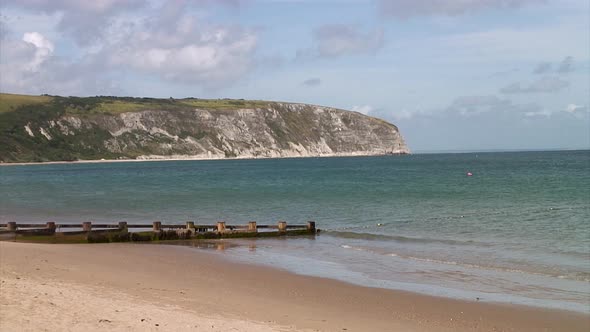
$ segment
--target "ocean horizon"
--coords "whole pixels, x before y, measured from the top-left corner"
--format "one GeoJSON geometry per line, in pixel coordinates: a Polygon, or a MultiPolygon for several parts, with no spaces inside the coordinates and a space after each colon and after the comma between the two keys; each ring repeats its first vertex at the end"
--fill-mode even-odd
{"type": "MultiPolygon", "coordinates": [[[[22,222],[150,222],[155,220],[181,224],[188,220],[200,223],[212,223],[222,220],[235,225],[254,220],[261,224],[273,224],[280,220],[298,224],[312,219],[323,232],[313,237],[219,241],[222,255],[242,262],[269,265],[298,273],[331,278],[371,287],[398,289],[440,296],[590,312],[590,203],[590,150],[561,150],[557,151],[423,153],[401,156],[262,159],[167,161],[157,163],[139,162],[36,164],[0,168],[0,220],[22,222]]],[[[187,245],[200,250],[202,246],[192,242],[187,245]]]]}

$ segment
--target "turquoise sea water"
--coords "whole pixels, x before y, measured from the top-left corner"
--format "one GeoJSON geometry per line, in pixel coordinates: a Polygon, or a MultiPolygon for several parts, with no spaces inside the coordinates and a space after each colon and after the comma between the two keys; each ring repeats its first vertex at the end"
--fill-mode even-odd
{"type": "Polygon", "coordinates": [[[512,302],[590,312],[590,151],[538,152],[431,154],[391,157],[321,158],[258,160],[183,161],[40,165],[0,167],[0,217],[1,221],[34,222],[118,221],[184,223],[187,219],[206,224],[221,220],[234,224],[244,224],[251,219],[263,224],[284,220],[293,223],[315,220],[323,232],[317,237],[233,241],[222,253],[232,259],[276,266],[300,273],[334,278],[369,286],[411,290],[430,294],[488,301],[512,302]]]}

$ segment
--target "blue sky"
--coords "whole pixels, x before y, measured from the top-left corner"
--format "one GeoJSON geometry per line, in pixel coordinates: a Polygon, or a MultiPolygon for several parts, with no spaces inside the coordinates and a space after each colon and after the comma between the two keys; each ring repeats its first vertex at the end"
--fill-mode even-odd
{"type": "Polygon", "coordinates": [[[75,95],[120,95],[162,97],[244,98],[303,102],[343,108],[386,119],[399,127],[413,151],[430,151],[510,149],[566,149],[590,147],[590,29],[588,1],[562,0],[341,0],[198,0],[188,1],[100,0],[91,1],[61,0],[4,0],[0,6],[0,91],[13,93],[75,95]]]}

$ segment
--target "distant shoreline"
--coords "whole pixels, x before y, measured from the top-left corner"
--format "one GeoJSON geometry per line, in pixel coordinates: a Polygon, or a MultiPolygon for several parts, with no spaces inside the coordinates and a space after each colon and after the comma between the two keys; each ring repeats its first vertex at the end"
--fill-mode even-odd
{"type": "Polygon", "coordinates": [[[189,161],[220,160],[246,160],[279,159],[291,159],[314,158],[327,158],[350,157],[369,157],[392,156],[398,156],[409,155],[412,153],[407,153],[399,152],[401,153],[377,154],[327,154],[312,156],[294,156],[272,157],[234,157],[230,158],[222,157],[181,157],[159,158],[131,159],[110,159],[88,160],[62,161],[34,162],[18,162],[0,163],[0,166],[15,166],[38,165],[65,164],[82,164],[105,163],[141,162],[162,161],[189,161]]]}
{"type": "Polygon", "coordinates": [[[272,157],[231,157],[233,158],[217,157],[159,157],[140,159],[107,159],[85,160],[63,161],[31,162],[0,162],[0,166],[16,166],[39,165],[66,164],[83,164],[106,163],[144,162],[173,161],[200,161],[209,160],[213,161],[222,160],[252,160],[275,159],[289,159],[312,158],[332,158],[355,157],[370,157],[393,156],[415,155],[448,154],[465,154],[480,153],[484,154],[493,153],[513,153],[536,152],[565,152],[590,151],[590,148],[586,149],[559,149],[537,150],[495,150],[473,151],[420,151],[408,153],[372,154],[327,154],[312,156],[294,156],[272,157]]]}

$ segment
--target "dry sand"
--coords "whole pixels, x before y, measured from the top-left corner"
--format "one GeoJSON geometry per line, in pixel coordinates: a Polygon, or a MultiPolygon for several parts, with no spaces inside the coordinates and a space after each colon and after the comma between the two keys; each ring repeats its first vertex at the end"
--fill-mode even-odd
{"type": "Polygon", "coordinates": [[[175,331],[448,331],[590,331],[590,315],[562,311],[439,298],[405,292],[363,287],[327,279],[296,275],[283,271],[258,266],[238,264],[224,260],[213,253],[177,246],[144,244],[107,244],[55,245],[0,242],[0,331],[92,331],[96,330],[175,331]]]}

